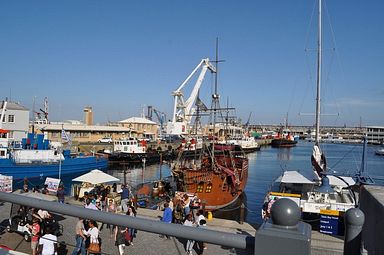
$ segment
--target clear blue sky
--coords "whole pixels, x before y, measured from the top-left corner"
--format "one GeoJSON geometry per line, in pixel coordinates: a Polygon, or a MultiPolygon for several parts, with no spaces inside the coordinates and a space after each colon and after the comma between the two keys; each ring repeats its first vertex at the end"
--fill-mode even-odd
{"type": "MultiPolygon", "coordinates": [[[[9,96],[31,109],[34,96],[39,108],[45,96],[49,98],[51,120],[82,119],[84,105],[93,106],[95,122],[101,123],[139,115],[143,105],[152,105],[170,116],[173,103],[172,93],[187,76],[202,58],[215,56],[215,37],[220,38],[220,58],[226,61],[220,65],[219,88],[224,104],[229,96],[230,105],[237,108],[237,114],[245,121],[252,110],[251,123],[260,124],[281,123],[288,111],[290,124],[312,124],[315,116],[303,116],[298,113],[314,113],[315,74],[314,51],[305,52],[305,48],[315,49],[316,21],[310,22],[315,2],[310,0],[276,1],[88,1],[0,1],[0,83],[2,99],[9,96]]],[[[325,114],[341,114],[338,116],[324,116],[321,124],[358,126],[361,117],[364,125],[384,125],[384,12],[384,4],[381,0],[360,1],[332,0],[325,2],[335,37],[336,47],[333,40],[328,18],[324,22],[325,63],[322,107],[325,114]]],[[[208,105],[213,78],[207,74],[202,90],[202,97],[208,105]]]]}

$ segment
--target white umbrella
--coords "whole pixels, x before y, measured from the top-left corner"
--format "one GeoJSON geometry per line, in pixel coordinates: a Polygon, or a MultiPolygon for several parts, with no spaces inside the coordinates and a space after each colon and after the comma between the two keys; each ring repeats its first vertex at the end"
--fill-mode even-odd
{"type": "Polygon", "coordinates": [[[107,183],[114,182],[120,182],[120,179],[114,177],[101,171],[101,170],[96,169],[89,172],[74,179],[71,181],[86,182],[93,184],[107,183]]]}

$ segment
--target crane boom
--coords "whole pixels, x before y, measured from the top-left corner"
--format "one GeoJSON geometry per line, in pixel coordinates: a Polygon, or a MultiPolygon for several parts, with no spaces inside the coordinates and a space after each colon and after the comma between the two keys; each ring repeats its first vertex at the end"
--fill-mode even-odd
{"type": "Polygon", "coordinates": [[[173,111],[172,122],[168,123],[167,130],[167,134],[185,134],[187,131],[187,127],[191,121],[191,117],[193,110],[193,106],[197,98],[198,94],[206,73],[209,69],[212,73],[216,73],[216,69],[210,62],[208,58],[204,58],[200,62],[191,73],[183,82],[172,94],[174,97],[174,104],[173,111]],[[187,100],[184,99],[184,95],[182,90],[190,80],[193,76],[199,69],[201,67],[201,71],[193,88],[191,94],[187,100]]]}

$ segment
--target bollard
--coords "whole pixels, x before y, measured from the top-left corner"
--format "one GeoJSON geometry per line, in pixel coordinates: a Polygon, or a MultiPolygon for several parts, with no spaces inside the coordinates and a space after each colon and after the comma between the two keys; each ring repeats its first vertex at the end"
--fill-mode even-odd
{"type": "Polygon", "coordinates": [[[242,224],[243,224],[244,220],[245,212],[245,205],[242,203],[240,207],[240,216],[239,223],[242,224]]]}
{"type": "Polygon", "coordinates": [[[301,222],[300,219],[301,213],[299,208],[294,201],[286,198],[281,198],[274,203],[271,209],[271,222],[265,222],[258,230],[255,237],[255,246],[254,255],[262,255],[266,254],[271,255],[307,255],[311,253],[311,227],[309,224],[301,222]]]}
{"type": "Polygon", "coordinates": [[[358,208],[351,208],[346,212],[344,217],[345,221],[345,226],[344,249],[344,255],[361,255],[362,232],[363,224],[364,226],[365,217],[364,213],[358,208]]]}

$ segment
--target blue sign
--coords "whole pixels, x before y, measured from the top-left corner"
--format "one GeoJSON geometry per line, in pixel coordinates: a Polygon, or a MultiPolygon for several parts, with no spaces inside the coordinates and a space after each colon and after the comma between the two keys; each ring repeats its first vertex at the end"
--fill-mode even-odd
{"type": "Polygon", "coordinates": [[[339,217],[337,216],[320,214],[320,232],[326,234],[334,235],[338,235],[339,219],[339,217]]]}

